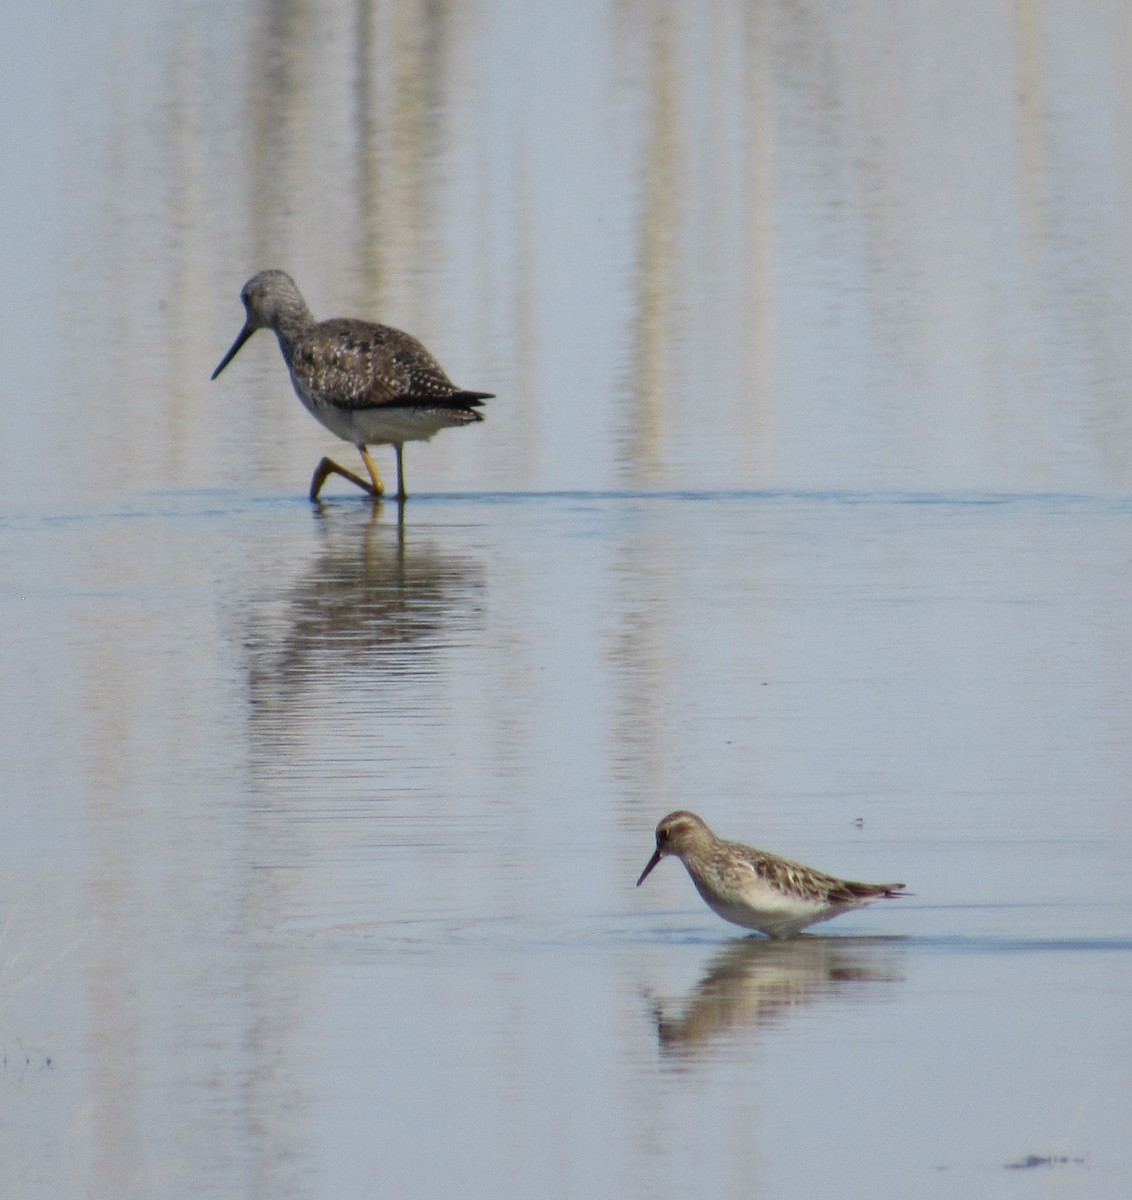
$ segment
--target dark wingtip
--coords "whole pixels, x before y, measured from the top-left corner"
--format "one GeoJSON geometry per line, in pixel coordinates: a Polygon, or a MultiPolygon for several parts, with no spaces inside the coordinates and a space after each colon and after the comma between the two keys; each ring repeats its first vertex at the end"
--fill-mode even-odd
{"type": "Polygon", "coordinates": [[[902,890],[906,887],[903,883],[885,884],[872,884],[853,881],[841,881],[840,890],[845,897],[867,901],[882,898],[897,898],[912,894],[902,890]]]}

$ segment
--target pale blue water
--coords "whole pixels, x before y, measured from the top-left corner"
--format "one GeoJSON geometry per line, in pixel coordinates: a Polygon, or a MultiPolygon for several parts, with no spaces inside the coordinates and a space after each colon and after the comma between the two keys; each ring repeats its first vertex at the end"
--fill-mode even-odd
{"type": "Polygon", "coordinates": [[[16,1197],[730,1196],[1125,1197],[1132,1182],[1126,1091],[1132,1061],[1128,731],[1132,723],[1132,447],[1128,419],[1127,22],[1122,6],[889,10],[614,5],[356,9],[139,3],[127,9],[6,10],[0,39],[13,185],[0,196],[11,299],[0,332],[8,369],[0,413],[0,742],[5,822],[0,847],[0,1191],[16,1197]],[[319,509],[304,500],[314,463],[341,448],[301,410],[271,338],[258,337],[216,384],[207,378],[240,326],[239,285],[263,265],[290,269],[318,315],[364,314],[412,329],[463,385],[496,391],[485,424],[406,448],[410,504],[373,507],[342,487],[319,509]],[[852,878],[906,880],[913,896],[847,915],[787,945],[748,938],[707,911],[675,861],[635,888],[658,818],[677,806],[698,810],[717,831],[852,878]],[[1009,1170],[1030,1155],[1069,1161],[1009,1170]]]}

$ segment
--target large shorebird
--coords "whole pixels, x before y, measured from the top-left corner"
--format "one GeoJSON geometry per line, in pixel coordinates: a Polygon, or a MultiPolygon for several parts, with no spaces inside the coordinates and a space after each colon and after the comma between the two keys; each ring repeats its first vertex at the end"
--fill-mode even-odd
{"type": "Polygon", "coordinates": [[[718,838],[700,817],[688,811],[676,811],[663,818],[656,827],[656,850],[636,883],[638,887],[664,856],[673,855],[681,859],[701,897],[718,915],[735,924],[759,931],[775,939],[788,938],[806,927],[883,898],[899,897],[905,884],[870,884],[843,880],[755,848],[718,838]]]}
{"type": "Polygon", "coordinates": [[[426,440],[445,427],[466,425],[483,419],[477,408],[494,394],[458,389],[423,345],[413,336],[386,325],[345,318],[316,322],[291,277],[278,269],[256,273],[244,286],[240,294],[247,313],[244,327],[213,373],[214,381],[258,328],[274,329],[296,392],[307,410],[335,435],[357,446],[369,476],[367,481],[324,456],[311,478],[310,497],[314,502],[329,475],[339,474],[372,496],[381,497],[386,491],[367,448],[372,445],[393,444],[397,456],[397,500],[404,501],[403,445],[406,441],[426,440]]]}

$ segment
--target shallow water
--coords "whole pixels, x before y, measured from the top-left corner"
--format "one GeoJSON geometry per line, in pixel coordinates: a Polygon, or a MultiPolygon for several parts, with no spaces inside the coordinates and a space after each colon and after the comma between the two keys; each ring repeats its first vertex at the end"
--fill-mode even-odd
{"type": "Polygon", "coordinates": [[[1127,1129],[1132,967],[1127,742],[1132,713],[1132,448],[1128,426],[1127,17],[1121,5],[976,7],[902,18],[856,6],[583,6],[165,7],[140,1],[126,9],[4,14],[2,80],[23,102],[16,187],[0,201],[12,259],[0,460],[0,660],[5,836],[0,842],[0,1191],[26,1197],[625,1196],[1126,1197],[1132,1181],[1127,1129]],[[268,264],[291,269],[317,314],[370,314],[416,331],[464,385],[496,391],[484,424],[406,448],[410,503],[373,505],[342,487],[316,508],[304,499],[314,463],[336,448],[292,396],[274,340],[261,333],[215,384],[207,378],[240,326],[239,284],[268,264]],[[717,831],[851,878],[906,880],[911,896],[846,915],[788,944],[747,937],[706,910],[675,861],[635,888],[658,818],[677,806],[698,810],[717,831]]]}

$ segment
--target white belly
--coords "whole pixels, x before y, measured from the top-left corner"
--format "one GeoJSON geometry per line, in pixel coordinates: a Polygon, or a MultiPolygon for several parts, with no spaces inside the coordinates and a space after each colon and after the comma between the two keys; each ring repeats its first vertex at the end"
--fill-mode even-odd
{"type": "Polygon", "coordinates": [[[355,445],[399,444],[410,441],[427,440],[444,428],[466,424],[473,418],[465,410],[440,408],[381,406],[356,409],[340,408],[320,402],[304,393],[296,380],[292,377],[296,392],[306,408],[317,420],[338,437],[355,445]]]}
{"type": "Polygon", "coordinates": [[[702,887],[700,881],[692,876],[698,891],[711,908],[726,920],[743,927],[757,930],[773,938],[789,937],[809,925],[830,919],[851,906],[839,907],[782,892],[757,881],[741,895],[720,895],[702,887]]]}

